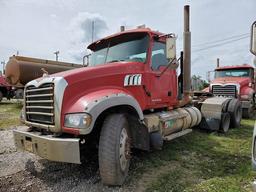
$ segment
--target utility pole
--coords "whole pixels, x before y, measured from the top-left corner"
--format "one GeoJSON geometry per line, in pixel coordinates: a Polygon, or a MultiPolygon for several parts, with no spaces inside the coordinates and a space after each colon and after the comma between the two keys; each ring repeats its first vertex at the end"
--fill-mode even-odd
{"type": "Polygon", "coordinates": [[[220,60],[221,59],[217,58],[217,68],[221,67],[220,66],[220,60]]]}
{"type": "Polygon", "coordinates": [[[60,52],[59,51],[55,51],[54,53],[56,56],[56,61],[58,61],[58,56],[60,52]]]}

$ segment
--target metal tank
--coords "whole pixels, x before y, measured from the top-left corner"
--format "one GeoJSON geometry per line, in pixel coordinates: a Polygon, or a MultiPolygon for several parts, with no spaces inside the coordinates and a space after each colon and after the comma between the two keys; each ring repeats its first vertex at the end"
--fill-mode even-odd
{"type": "Polygon", "coordinates": [[[198,125],[201,121],[202,117],[201,112],[195,107],[185,107],[183,108],[179,108],[169,111],[159,112],[152,114],[145,115],[144,122],[148,128],[150,133],[158,132],[162,134],[161,135],[165,136],[178,132],[182,130],[188,129],[198,125]]]}
{"type": "Polygon", "coordinates": [[[8,62],[6,66],[5,75],[7,82],[13,86],[17,88],[22,88],[26,85],[25,84],[34,79],[41,77],[45,73],[51,74],[64,71],[73,69],[83,67],[82,65],[71,63],[62,62],[49,60],[40,59],[28,57],[18,56],[13,56],[11,57],[10,57],[8,62]]]}
{"type": "Polygon", "coordinates": [[[180,108],[165,112],[160,113],[159,118],[160,116],[160,130],[162,130],[162,135],[166,136],[179,131],[191,128],[198,125],[201,121],[202,116],[201,115],[200,111],[195,107],[183,107],[185,108],[180,108]]]}

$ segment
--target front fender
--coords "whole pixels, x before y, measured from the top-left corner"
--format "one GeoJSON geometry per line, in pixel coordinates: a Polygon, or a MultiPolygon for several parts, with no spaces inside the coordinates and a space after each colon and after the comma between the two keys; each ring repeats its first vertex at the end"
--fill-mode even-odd
{"type": "Polygon", "coordinates": [[[122,90],[114,89],[106,89],[104,90],[96,91],[86,95],[80,98],[73,102],[70,106],[65,112],[66,113],[70,113],[85,112],[91,115],[92,117],[92,121],[90,126],[86,129],[79,129],[79,133],[82,134],[89,134],[92,130],[94,126],[96,120],[101,113],[107,109],[115,106],[119,106],[124,105],[133,107],[137,112],[140,119],[140,120],[144,120],[143,113],[139,104],[135,98],[131,95],[122,90]]]}
{"type": "MultiPolygon", "coordinates": [[[[254,91],[252,88],[248,87],[242,87],[240,95],[242,96],[240,97],[243,97],[243,95],[247,95],[248,99],[249,100],[253,99],[254,91]]],[[[242,99],[244,98],[240,98],[242,99]]]]}

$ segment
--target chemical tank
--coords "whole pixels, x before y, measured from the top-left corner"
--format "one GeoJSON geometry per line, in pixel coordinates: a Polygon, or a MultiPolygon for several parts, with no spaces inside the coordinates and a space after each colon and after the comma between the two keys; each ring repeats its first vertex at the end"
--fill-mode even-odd
{"type": "Polygon", "coordinates": [[[7,82],[13,86],[17,88],[22,88],[26,85],[25,84],[34,79],[38,78],[42,76],[44,72],[43,72],[42,68],[50,74],[73,69],[83,67],[82,65],[71,63],[62,62],[49,60],[40,59],[28,57],[18,56],[13,56],[11,57],[10,57],[8,62],[6,66],[5,75],[7,82]]]}

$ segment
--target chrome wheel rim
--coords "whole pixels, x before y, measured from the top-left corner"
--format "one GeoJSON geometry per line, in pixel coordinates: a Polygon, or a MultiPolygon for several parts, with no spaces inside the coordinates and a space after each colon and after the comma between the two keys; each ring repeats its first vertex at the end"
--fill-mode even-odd
{"type": "Polygon", "coordinates": [[[119,152],[119,156],[120,166],[122,171],[125,171],[128,164],[128,163],[130,156],[130,146],[128,134],[125,128],[123,128],[121,132],[120,139],[119,152]]]}

